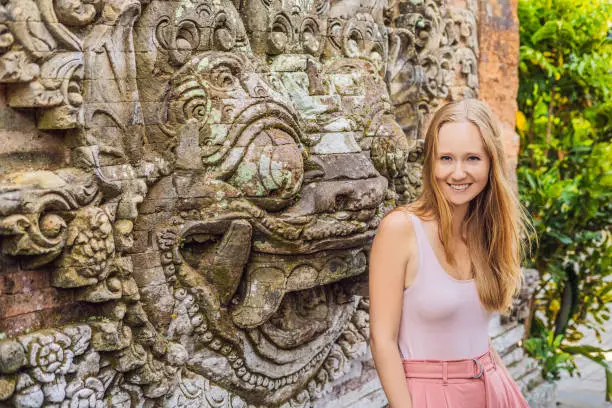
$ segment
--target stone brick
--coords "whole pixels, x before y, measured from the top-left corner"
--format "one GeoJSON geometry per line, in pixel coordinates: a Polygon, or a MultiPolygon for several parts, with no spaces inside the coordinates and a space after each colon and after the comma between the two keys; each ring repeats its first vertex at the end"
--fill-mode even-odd
{"type": "Polygon", "coordinates": [[[27,293],[7,294],[3,294],[0,298],[0,313],[4,318],[8,318],[46,309],[49,309],[69,304],[74,301],[74,293],[70,291],[65,291],[52,288],[44,288],[31,291],[27,293]]]}
{"type": "Polygon", "coordinates": [[[94,315],[94,308],[90,305],[80,302],[76,303],[72,302],[63,306],[41,310],[33,312],[0,319],[0,332],[9,337],[29,331],[34,331],[42,328],[55,327],[84,320],[86,316],[90,316],[94,315]]]}
{"type": "Polygon", "coordinates": [[[48,270],[18,270],[8,273],[0,274],[0,295],[5,295],[26,293],[50,287],[50,274],[48,270]]]}

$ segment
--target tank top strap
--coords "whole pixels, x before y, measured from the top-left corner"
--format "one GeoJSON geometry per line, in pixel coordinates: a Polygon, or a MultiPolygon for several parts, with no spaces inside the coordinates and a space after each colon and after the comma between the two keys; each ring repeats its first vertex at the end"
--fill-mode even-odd
{"type": "Polygon", "coordinates": [[[417,215],[409,213],[408,214],[412,221],[414,228],[416,240],[417,241],[418,261],[416,276],[411,286],[418,286],[422,284],[421,282],[427,277],[428,284],[435,284],[440,278],[445,279],[442,275],[446,275],[437,261],[437,259],[425,230],[424,223],[417,215]],[[430,281],[433,277],[434,281],[430,281]]]}
{"type": "Polygon", "coordinates": [[[413,224],[417,242],[419,257],[422,257],[424,249],[426,248],[428,243],[428,239],[425,231],[422,222],[419,217],[414,214],[410,213],[408,214],[411,219],[413,224]]]}

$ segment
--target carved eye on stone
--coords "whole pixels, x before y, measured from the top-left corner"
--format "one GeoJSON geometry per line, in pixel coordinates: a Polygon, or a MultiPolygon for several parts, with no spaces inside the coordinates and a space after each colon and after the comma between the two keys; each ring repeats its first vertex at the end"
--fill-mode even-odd
{"type": "Polygon", "coordinates": [[[291,40],[292,32],[290,20],[285,16],[281,14],[277,15],[269,33],[268,40],[269,53],[274,54],[278,54],[284,52],[284,51],[291,40]]]}
{"type": "Polygon", "coordinates": [[[310,19],[306,19],[302,26],[301,41],[303,45],[304,50],[308,53],[315,55],[318,53],[320,47],[320,43],[318,39],[319,31],[318,26],[314,20],[310,19]]]}
{"type": "Polygon", "coordinates": [[[229,51],[234,48],[235,42],[235,33],[230,20],[225,13],[220,13],[215,22],[215,26],[213,36],[213,40],[214,48],[224,51],[229,51]]]}
{"type": "Polygon", "coordinates": [[[159,42],[166,47],[169,53],[171,61],[179,65],[183,65],[192,54],[199,46],[200,39],[198,27],[192,21],[185,21],[180,24],[174,33],[169,33],[169,29],[165,27],[167,25],[161,24],[158,27],[158,38],[162,39],[164,40],[159,42]],[[167,38],[169,34],[171,38],[167,38]]]}

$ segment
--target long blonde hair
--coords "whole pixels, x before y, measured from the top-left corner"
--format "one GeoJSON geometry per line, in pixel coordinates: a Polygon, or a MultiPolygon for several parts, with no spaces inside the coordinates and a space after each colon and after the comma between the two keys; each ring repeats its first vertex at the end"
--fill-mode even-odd
{"type": "Polygon", "coordinates": [[[422,194],[415,202],[408,206],[409,211],[419,216],[433,218],[439,222],[438,234],[448,262],[454,266],[455,260],[450,248],[452,225],[452,215],[450,206],[435,180],[434,168],[436,161],[440,128],[447,122],[468,122],[474,124],[479,130],[486,151],[490,159],[490,166],[488,182],[483,191],[469,203],[469,208],[463,223],[467,236],[467,244],[472,263],[475,281],[481,302],[487,310],[505,313],[509,311],[514,296],[520,288],[522,275],[520,267],[522,255],[526,246],[523,237],[528,237],[527,230],[532,226],[507,177],[507,165],[502,145],[501,134],[492,113],[486,104],[475,99],[466,99],[446,104],[435,113],[431,120],[425,139],[422,194]]]}

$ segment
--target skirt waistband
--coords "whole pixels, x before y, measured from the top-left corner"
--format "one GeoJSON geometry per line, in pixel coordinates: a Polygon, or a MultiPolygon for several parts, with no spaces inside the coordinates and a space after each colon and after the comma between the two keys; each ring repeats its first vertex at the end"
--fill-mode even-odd
{"type": "Polygon", "coordinates": [[[495,369],[495,362],[489,350],[482,355],[475,358],[469,359],[445,361],[437,360],[403,360],[404,373],[406,378],[439,379],[445,381],[449,379],[477,379],[482,377],[485,373],[495,369]]]}

